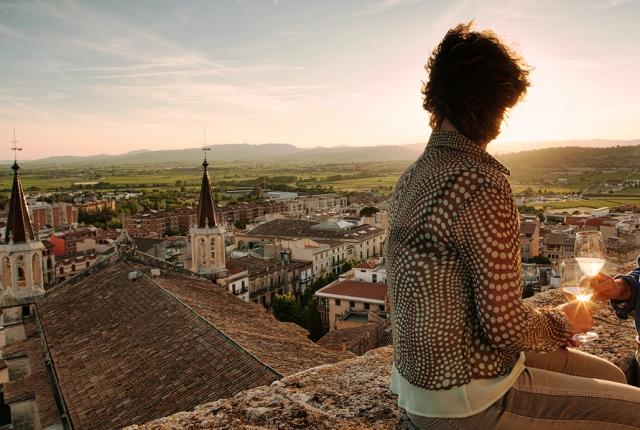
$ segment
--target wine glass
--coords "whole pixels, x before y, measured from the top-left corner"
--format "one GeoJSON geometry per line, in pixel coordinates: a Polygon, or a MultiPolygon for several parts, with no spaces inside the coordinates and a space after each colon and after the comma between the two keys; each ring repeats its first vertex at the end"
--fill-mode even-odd
{"type": "Polygon", "coordinates": [[[574,254],[577,261],[583,273],[590,277],[595,276],[601,270],[605,263],[606,248],[601,231],[583,231],[576,234],[574,254]]]}
{"type": "MultiPolygon", "coordinates": [[[[581,266],[577,260],[573,259],[569,259],[561,261],[560,266],[561,287],[563,291],[580,302],[580,306],[587,306],[592,296],[588,275],[583,275],[581,266]]],[[[581,343],[592,341],[598,338],[598,334],[592,331],[574,334],[573,339],[581,343]]]]}

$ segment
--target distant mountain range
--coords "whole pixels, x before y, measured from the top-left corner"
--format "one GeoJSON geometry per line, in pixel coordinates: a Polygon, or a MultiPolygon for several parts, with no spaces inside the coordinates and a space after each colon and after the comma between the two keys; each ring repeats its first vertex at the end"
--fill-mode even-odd
{"type": "MultiPolygon", "coordinates": [[[[351,146],[308,148],[301,148],[288,144],[270,143],[257,145],[251,144],[231,144],[215,145],[208,155],[210,159],[227,162],[238,161],[333,163],[415,160],[422,152],[426,143],[357,147],[351,146]]],[[[497,156],[507,164],[518,164],[525,161],[540,164],[557,163],[558,159],[550,154],[562,154],[562,159],[573,159],[572,163],[582,164],[591,162],[582,158],[595,155],[589,151],[599,151],[622,161],[636,161],[636,151],[640,157],[640,141],[599,140],[583,140],[519,143],[517,147],[534,148],[536,150],[505,154],[497,156]],[[632,158],[626,157],[633,153],[632,158]]],[[[134,165],[198,165],[202,159],[202,151],[198,147],[172,150],[138,150],[116,155],[101,154],[90,156],[57,156],[25,161],[22,164],[39,167],[134,165]]],[[[498,152],[503,145],[496,144],[495,148],[489,147],[490,151],[498,152]]],[[[9,160],[0,163],[9,164],[9,160]]]]}
{"type": "MultiPolygon", "coordinates": [[[[413,160],[424,150],[424,144],[371,146],[367,147],[354,147],[350,146],[323,148],[301,148],[288,144],[271,143],[258,145],[246,144],[226,144],[212,146],[208,156],[211,160],[230,162],[234,161],[279,162],[309,162],[316,163],[384,161],[413,160]]],[[[174,150],[140,150],[118,155],[112,155],[102,154],[90,156],[57,156],[25,161],[22,164],[40,167],[50,166],[133,165],[199,165],[202,161],[203,154],[201,148],[187,148],[174,150]]],[[[11,161],[2,161],[3,165],[11,161]]]]}

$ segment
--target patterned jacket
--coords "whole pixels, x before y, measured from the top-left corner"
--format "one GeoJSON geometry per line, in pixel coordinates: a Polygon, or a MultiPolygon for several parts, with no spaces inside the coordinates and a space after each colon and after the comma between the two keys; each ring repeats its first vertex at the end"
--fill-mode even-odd
{"type": "Polygon", "coordinates": [[[423,154],[404,173],[398,182],[390,202],[390,225],[385,247],[387,279],[393,324],[394,362],[401,375],[414,385],[433,390],[440,390],[463,385],[476,378],[488,378],[508,374],[523,350],[552,351],[565,344],[573,327],[561,311],[554,309],[536,309],[522,301],[519,217],[506,176],[510,171],[483,149],[455,131],[434,131],[423,154]]]}

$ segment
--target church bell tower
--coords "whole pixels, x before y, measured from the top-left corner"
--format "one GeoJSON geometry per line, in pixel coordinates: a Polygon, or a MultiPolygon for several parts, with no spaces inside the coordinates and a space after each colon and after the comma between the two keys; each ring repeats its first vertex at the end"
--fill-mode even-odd
{"type": "MultiPolygon", "coordinates": [[[[0,302],[4,305],[32,303],[36,298],[44,295],[43,254],[45,247],[35,234],[30,218],[19,174],[20,167],[16,159],[11,168],[13,172],[13,181],[6,228],[4,239],[0,246],[0,302]]],[[[16,145],[14,129],[14,151],[21,150],[16,145]]]]}
{"type": "Polygon", "coordinates": [[[225,227],[217,222],[214,202],[208,170],[208,163],[206,157],[206,152],[210,149],[205,146],[202,148],[205,153],[203,165],[203,174],[198,207],[197,224],[190,229],[192,252],[192,271],[199,274],[214,274],[222,272],[226,270],[225,263],[225,227]]]}

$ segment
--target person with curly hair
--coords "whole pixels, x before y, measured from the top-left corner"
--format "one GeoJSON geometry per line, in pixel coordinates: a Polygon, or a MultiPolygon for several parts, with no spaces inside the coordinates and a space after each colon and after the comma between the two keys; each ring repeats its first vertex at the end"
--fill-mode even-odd
{"type": "Polygon", "coordinates": [[[570,347],[572,335],[590,329],[593,320],[589,309],[575,300],[554,308],[535,308],[522,301],[519,217],[507,177],[510,171],[486,151],[487,144],[498,136],[505,114],[524,97],[529,84],[529,66],[491,31],[473,31],[471,23],[451,28],[425,64],[429,78],[423,89],[424,109],[430,113],[430,125],[433,130],[423,154],[401,175],[390,201],[390,223],[385,250],[394,346],[391,388],[415,425],[422,429],[623,429],[640,428],[640,389],[627,385],[624,373],[610,362],[570,347]]]}

